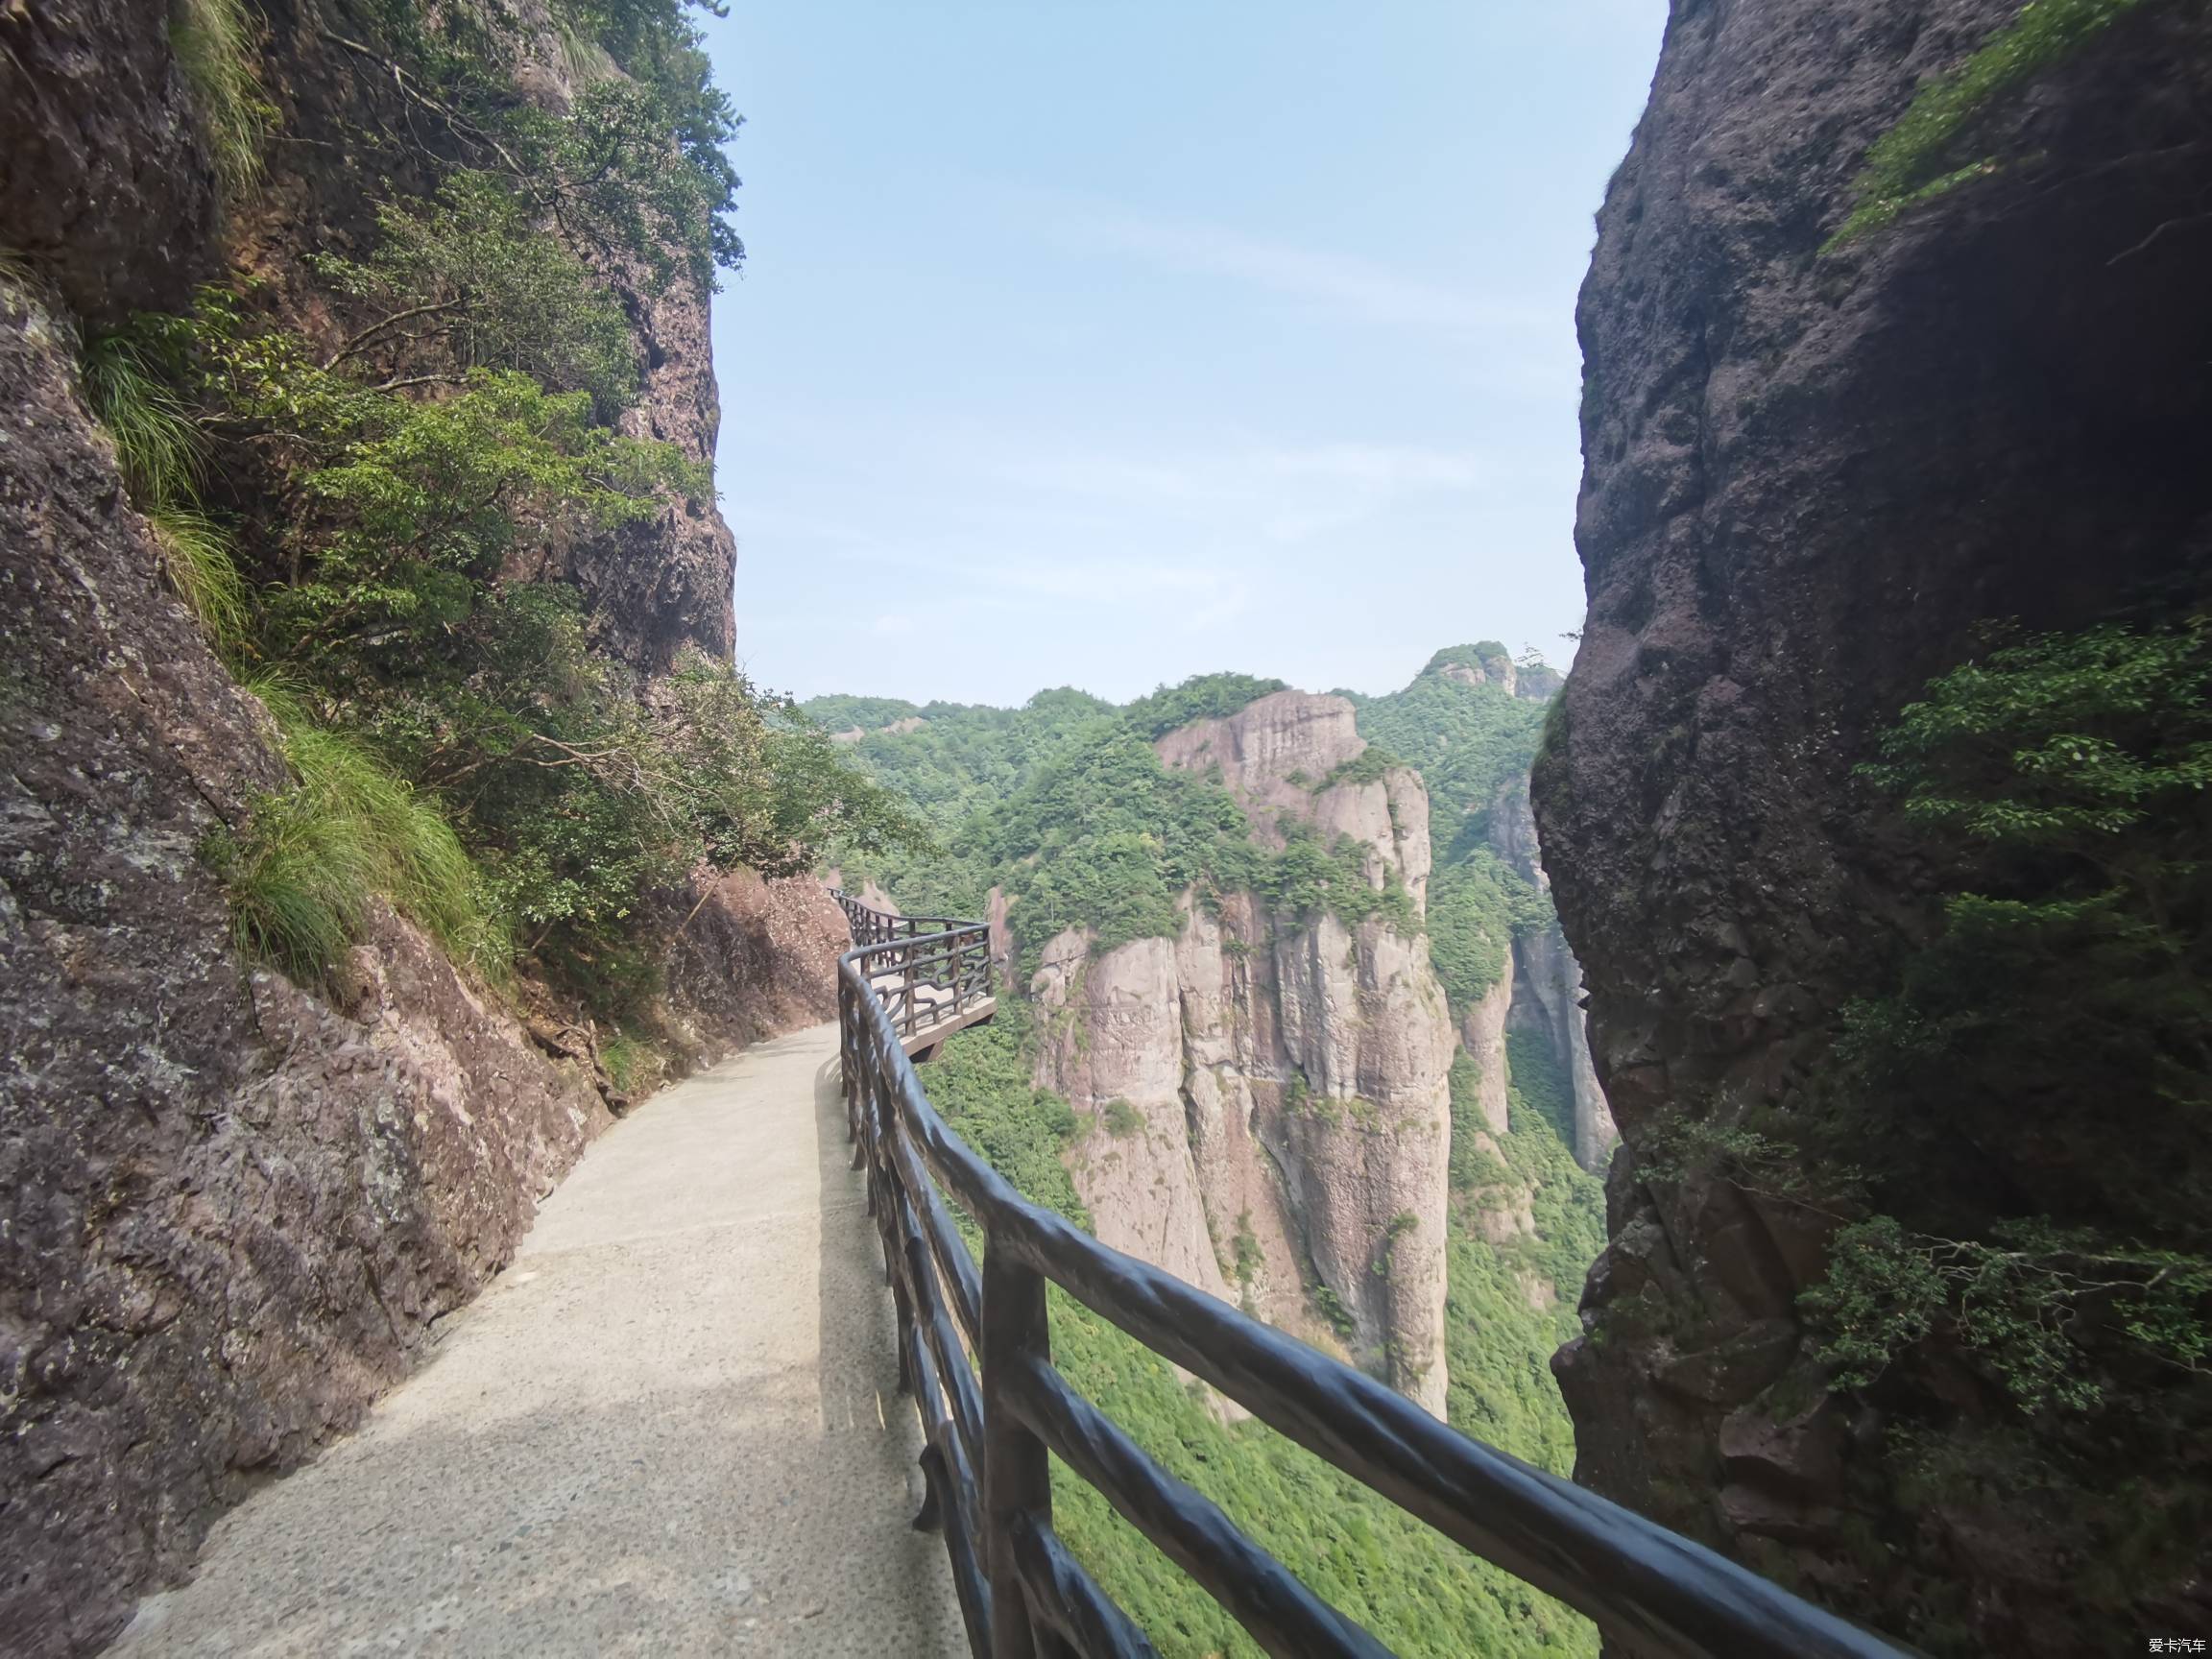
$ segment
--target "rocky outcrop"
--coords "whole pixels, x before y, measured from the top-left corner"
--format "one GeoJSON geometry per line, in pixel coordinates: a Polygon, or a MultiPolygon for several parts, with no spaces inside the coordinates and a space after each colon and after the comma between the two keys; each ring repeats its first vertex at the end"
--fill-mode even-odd
{"type": "Polygon", "coordinates": [[[1184,1046],[1181,1033],[1175,941],[1158,937],[1136,940],[1093,958],[1091,938],[1070,930],[1046,943],[1029,991],[1046,1035],[1039,1058],[1040,1076],[1083,1115],[1087,1127],[1073,1153],[1075,1183],[1102,1241],[1152,1262],[1218,1297],[1230,1296],[1205,1202],[1182,1098],[1184,1046]]]}
{"type": "Polygon", "coordinates": [[[1416,772],[1395,765],[1371,781],[1334,781],[1339,769],[1352,765],[1368,748],[1357,730],[1355,708],[1345,698],[1285,690],[1262,697],[1232,716],[1199,720],[1161,737],[1156,746],[1164,764],[1205,773],[1218,768],[1220,780],[1248,813],[1255,838],[1267,847],[1283,845],[1278,821],[1285,815],[1313,827],[1326,839],[1340,835],[1372,849],[1368,877],[1377,886],[1386,866],[1396,874],[1420,905],[1425,900],[1431,862],[1428,795],[1416,772]]]}
{"type": "MultiPolygon", "coordinates": [[[[1602,1175],[1620,1140],[1591,1058],[1584,1012],[1582,971],[1555,919],[1550,925],[1515,936],[1511,954],[1518,991],[1509,998],[1511,1023],[1542,1036],[1571,1091],[1575,1155],[1584,1168],[1602,1175]]],[[[1551,882],[1544,868],[1526,778],[1509,781],[1491,811],[1491,844],[1527,881],[1549,894],[1551,882]]]]}
{"type": "Polygon", "coordinates": [[[1450,681],[1472,686],[1492,685],[1508,695],[1535,702],[1544,702],[1555,693],[1563,679],[1556,669],[1536,661],[1518,662],[1501,646],[1487,645],[1439,654],[1429,667],[1450,681]]]}
{"type": "MultiPolygon", "coordinates": [[[[1662,1180],[1647,1169],[1650,1145],[1686,1118],[1803,1107],[1839,1017],[1893,942],[1926,933],[1933,890],[1910,832],[1852,782],[1871,737],[1933,675],[1965,657],[1984,617],[2071,627],[2200,567],[2208,540],[2203,439],[2212,422],[2212,316],[2201,303],[2211,33],[2201,7],[2142,5],[1977,115],[1942,167],[1999,159],[1883,228],[1829,252],[1867,145],[1897,121],[1914,92],[2020,13],[2012,0],[1676,0],[1649,108],[1608,193],[1582,306],[1585,475],[1577,530],[1590,616],[1536,779],[1536,805],[1565,931],[1587,972],[1595,1065],[1626,1142],[1611,1180],[1611,1241],[1584,1306],[1590,1334],[1560,1357],[1585,1481],[1881,1623],[1956,1652],[2086,1653],[2125,1639],[2071,1615],[2084,1566],[2060,1560],[2029,1505],[1911,1500],[1877,1473],[1887,1417],[1873,1405],[1805,1414],[1803,1394],[1773,1387],[1806,1352],[1793,1296],[1822,1269],[1819,1218],[1713,1179],[1662,1180]]],[[[2203,1618],[2177,1579],[2143,1592],[2142,1633],[2203,1618]]],[[[1984,1410],[1964,1388],[1936,1409],[1971,1436],[1984,1410]]]]}
{"type": "MultiPolygon", "coordinates": [[[[329,985],[303,989],[239,958],[223,892],[197,852],[210,830],[243,825],[253,797],[286,781],[264,714],[231,681],[161,577],[161,557],[76,388],[80,327],[188,303],[192,281],[231,258],[256,275],[255,299],[308,334],[322,326],[303,255],[360,249],[371,178],[420,188],[424,171],[395,139],[435,143],[435,128],[386,68],[366,67],[312,5],[266,8],[264,78],[286,130],[256,195],[234,199],[217,249],[216,189],[180,89],[162,10],[81,1],[0,11],[0,725],[9,764],[0,777],[0,1649],[31,1656],[84,1651],[114,1632],[140,1588],[180,1575],[211,1517],[254,1480],[298,1464],[405,1371],[432,1328],[507,1261],[536,1204],[611,1116],[592,1032],[554,1011],[527,1019],[460,976],[421,933],[379,913],[329,985]]],[[[668,916],[669,1017],[692,1059],[829,1009],[833,912],[807,884],[730,880],[668,916]]],[[[565,553],[599,638],[644,681],[692,646],[728,653],[732,546],[718,517],[679,511],[617,537],[586,539],[565,553]]],[[[705,295],[681,283],[657,299],[632,295],[647,385],[632,424],[709,456],[715,423],[705,295]]]]}
{"type": "Polygon", "coordinates": [[[0,12],[0,108],[13,108],[0,124],[8,143],[0,167],[0,219],[7,256],[36,268],[77,315],[91,324],[118,325],[134,309],[180,309],[208,267],[217,205],[211,168],[159,13],[129,0],[65,0],[0,12]]]}
{"type": "MultiPolygon", "coordinates": [[[[1046,943],[1030,985],[1044,1035],[1037,1080],[1074,1104],[1087,1127],[1072,1156],[1074,1178],[1101,1237],[1278,1324],[1351,1353],[1437,1415],[1444,1410],[1443,1314],[1451,1023],[1422,943],[1373,918],[1350,927],[1331,916],[1278,916],[1252,894],[1231,893],[1211,911],[1186,894],[1179,936],[1138,940],[1099,954],[1072,931],[1046,943]]],[[[1416,775],[1397,767],[1373,780],[1326,781],[1364,752],[1345,700],[1286,691],[1164,736],[1157,747],[1166,764],[1220,772],[1262,835],[1280,843],[1279,815],[1370,843],[1369,878],[1425,891],[1429,856],[1427,798],[1416,775]]],[[[994,904],[995,931],[1019,933],[1020,916],[994,904]]]]}
{"type": "Polygon", "coordinates": [[[752,872],[738,871],[717,878],[709,877],[691,912],[674,925],[664,949],[665,979],[661,1002],[662,1029],[689,1066],[709,1065],[738,1046],[836,1018],[836,958],[853,945],[845,917],[823,883],[807,877],[765,881],[752,872]]]}

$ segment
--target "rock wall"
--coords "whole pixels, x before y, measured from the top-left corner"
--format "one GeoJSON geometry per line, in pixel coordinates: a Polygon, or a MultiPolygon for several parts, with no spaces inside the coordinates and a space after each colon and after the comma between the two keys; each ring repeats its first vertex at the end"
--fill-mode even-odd
{"type": "MultiPolygon", "coordinates": [[[[1542,1035],[1568,1084],[1572,1097],[1574,1152],[1584,1168],[1602,1175],[1620,1140],[1591,1058],[1584,1010],[1582,971],[1555,920],[1551,925],[1515,939],[1511,954],[1518,989],[1509,998],[1511,1024],[1542,1035]]],[[[1543,865],[1527,779],[1510,781],[1491,812],[1491,845],[1523,878],[1549,894],[1551,882],[1543,865]]]]}
{"type": "Polygon", "coordinates": [[[0,390],[12,416],[0,469],[0,634],[9,665],[0,714],[10,763],[0,790],[0,1529],[10,1569],[0,1579],[0,1648],[23,1655],[78,1651],[113,1632],[139,1582],[182,1571],[209,1514],[259,1475],[296,1464],[402,1372],[429,1328],[506,1260],[542,1196],[610,1117],[589,1064],[541,1054],[517,1018],[485,1001],[412,926],[384,915],[328,995],[312,995],[235,955],[223,894],[195,849],[282,774],[255,706],[234,689],[157,575],[156,553],[76,399],[61,323],[15,296],[0,301],[0,390]]]}
{"type": "MultiPolygon", "coordinates": [[[[2197,580],[2207,546],[2212,316],[2202,302],[2212,29],[2200,5],[2142,5],[1980,115],[1948,163],[2000,162],[1832,253],[1863,156],[1929,77],[1952,68],[2020,9],[2009,0],[1676,0],[1648,108],[1608,194],[1581,309],[1586,468],[1577,527],[1590,615],[1536,778],[1536,808],[1566,934],[1587,972],[1595,1064],[1626,1142],[1610,1180],[1611,1241],[1584,1304],[1589,1335],[1559,1357],[1585,1481],[1880,1623],[1949,1651],[2053,1654],[2111,1650],[2205,1616],[2181,1583],[2145,1589],[2140,1632],[2074,1615],[2084,1561],[2063,1557],[2022,1503],[1918,1500],[1871,1477],[1887,1432],[1880,1409],[1780,1387],[1808,1349],[1793,1298],[1823,1267],[1820,1219],[1719,1181],[1649,1174],[1649,1144],[1684,1119],[1799,1106],[1848,998],[1892,943],[1925,933],[1933,900],[1911,835],[1852,782],[1871,737],[1932,675],[1963,659],[1984,617],[2072,627],[2153,586],[2197,580]]],[[[1949,1402],[1966,1432],[1980,1415],[1965,1392],[1949,1402]]]]}
{"type": "MultiPolygon", "coordinates": [[[[285,125],[257,194],[223,214],[168,46],[164,10],[104,0],[0,11],[0,728],[9,763],[0,777],[0,1651],[36,1656],[89,1651],[121,1625],[138,1591],[181,1575],[211,1517],[255,1480],[298,1464],[407,1369],[431,1330],[507,1260],[541,1199],[611,1117],[592,1035],[526,985],[527,1019],[470,985],[407,923],[380,914],[330,987],[304,990],[238,957],[223,894],[196,849],[285,778],[264,714],[232,683],[159,574],[159,556],[75,383],[81,327],[188,303],[191,283],[234,260],[261,276],[260,300],[313,333],[301,256],[360,232],[367,177],[422,183],[375,135],[416,130],[392,80],[330,42],[343,21],[283,0],[265,8],[265,80],[285,125]]],[[[842,918],[811,882],[760,886],[736,878],[668,916],[670,1011],[696,1060],[787,1022],[825,1017],[842,918]]],[[[731,635],[731,539],[711,512],[582,543],[565,555],[602,644],[647,676],[690,645],[726,652],[731,635]]],[[[705,295],[684,287],[632,307],[649,371],[638,428],[710,454],[714,414],[705,295]]]]}
{"type": "MultiPolygon", "coordinates": [[[[1075,1181],[1103,1240],[1150,1260],[1277,1324],[1349,1352],[1431,1410],[1442,1415],[1445,1209],[1452,1026],[1423,946],[1374,918],[1349,928],[1329,915],[1304,921],[1273,915],[1251,894],[1226,895],[1215,915],[1185,899],[1186,925],[1178,939],[1142,939],[1098,954],[1075,932],[1046,942],[1030,988],[1046,1032],[1038,1082],[1070,1099],[1088,1121],[1073,1156],[1075,1181]]],[[[1226,719],[1201,721],[1159,739],[1165,763],[1203,770],[1217,764],[1262,837],[1275,837],[1278,812],[1369,842],[1371,881],[1393,872],[1416,896],[1425,891],[1429,863],[1427,798],[1416,775],[1400,767],[1374,781],[1314,787],[1365,750],[1344,699],[1281,691],[1226,719]]]]}

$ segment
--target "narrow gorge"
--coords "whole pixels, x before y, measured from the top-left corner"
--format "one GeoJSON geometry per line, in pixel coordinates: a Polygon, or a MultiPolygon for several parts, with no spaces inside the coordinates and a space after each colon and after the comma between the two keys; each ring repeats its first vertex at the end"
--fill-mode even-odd
{"type": "MultiPolygon", "coordinates": [[[[694,0],[0,0],[0,1654],[68,1659],[136,1642],[238,1520],[435,1364],[571,1172],[665,1127],[580,1236],[615,1254],[649,1223],[679,1241],[619,1292],[658,1321],[610,1407],[683,1477],[765,1471],[671,1569],[653,1546],[696,1517],[594,1476],[634,1537],[565,1534],[571,1471],[519,1450],[521,1503],[455,1480],[470,1549],[563,1538],[540,1611],[603,1567],[611,1622],[677,1606],[734,1650],[831,1627],[725,1541],[765,1526],[804,1575],[849,1496],[906,1553],[899,1599],[975,1639],[977,1525],[994,1604],[1031,1617],[1030,1555],[1100,1588],[1168,1659],[1251,1659],[1262,1645],[1038,1424],[1095,1407],[1164,1506],[1249,1538],[1338,1615],[1409,1659],[1607,1655],[1832,1613],[1939,1658],[2202,1650],[2212,1619],[2212,0],[1647,0],[1657,73],[1599,215],[1578,305],[1580,489],[1567,303],[1598,184],[1634,108],[1558,113],[1634,13],[1534,8],[1270,20],[1265,49],[1204,12],[962,8],[865,13],[760,73],[779,108],[782,267],[745,348],[784,377],[730,466],[711,308],[743,272],[734,108],[709,58],[817,12],[694,0]],[[1288,1373],[1505,1514],[1454,1534],[1395,1469],[1269,1415],[1267,1390],[1042,1265],[1045,1238],[1288,1373]],[[872,909],[974,923],[938,950],[977,966],[910,1066],[875,996],[928,997],[905,934],[872,909]],[[1230,655],[1385,685],[1479,627],[1551,639],[1586,600],[1570,670],[1491,640],[1447,647],[1383,694],[1188,668],[1230,655]],[[978,1155],[960,1204],[882,1201],[950,1142],[902,1143],[931,1109],[978,1155]],[[777,693],[740,657],[825,685],[991,700],[777,693]],[[918,1334],[900,1242],[950,1299],[918,1334]],[[1063,152],[1052,121],[1173,152],[1063,152]],[[1223,206],[1216,151],[1279,193],[1223,206]],[[689,1222],[711,1213],[718,1266],[691,1274],[689,1222]],[[1448,35],[1459,82],[1412,116],[1448,35]],[[1242,413],[1196,395],[1246,375],[1242,413]]],[[[255,1618],[346,1604],[302,1545],[255,1618]]],[[[547,1292],[516,1354],[557,1354],[579,1315],[547,1292]]]]}

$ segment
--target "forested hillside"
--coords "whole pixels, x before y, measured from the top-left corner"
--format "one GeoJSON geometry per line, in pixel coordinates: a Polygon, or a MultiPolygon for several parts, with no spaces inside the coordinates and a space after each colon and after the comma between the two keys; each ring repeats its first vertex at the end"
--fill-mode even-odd
{"type": "MultiPolygon", "coordinates": [[[[847,887],[873,883],[909,911],[998,918],[1002,1009],[996,1023],[954,1038],[924,1075],[947,1118],[1029,1194],[1256,1313],[1378,1370],[1470,1432],[1559,1473],[1571,1467],[1574,1443],[1548,1359],[1574,1334],[1581,1276],[1602,1237],[1601,1194],[1575,1161],[1573,1082],[1540,1018],[1476,1057],[1456,1043],[1461,1013],[1511,975],[1516,942],[1550,926],[1548,900],[1493,845],[1492,816],[1523,783],[1544,714],[1495,646],[1442,652],[1410,686],[1382,699],[1310,698],[1243,675],[1205,676],[1118,709],[1072,691],[1045,692],[1018,710],[838,697],[804,707],[933,825],[935,852],[841,858],[847,887]],[[1433,1326],[1407,1310],[1413,1250],[1436,1255],[1433,1326]],[[1313,950],[1358,964],[1324,1000],[1300,989],[1313,950]],[[1399,1196],[1362,1210],[1336,1189],[1358,1168],[1399,1196]],[[1389,1046],[1344,1059],[1337,1049],[1375,1042],[1349,1023],[1364,1008],[1389,1046]],[[1397,1003],[1376,1004],[1377,979],[1407,988],[1397,1003]]],[[[1060,1364],[1177,1474],[1215,1499],[1319,1590],[1407,1654],[1594,1652],[1589,1626],[1449,1545],[1258,1424],[1238,1419],[1094,1315],[1062,1300],[1053,1314],[1060,1364]]],[[[1059,1495],[1062,1530],[1168,1654],[1256,1653],[1245,1636],[1078,1482],[1059,1495]]]]}

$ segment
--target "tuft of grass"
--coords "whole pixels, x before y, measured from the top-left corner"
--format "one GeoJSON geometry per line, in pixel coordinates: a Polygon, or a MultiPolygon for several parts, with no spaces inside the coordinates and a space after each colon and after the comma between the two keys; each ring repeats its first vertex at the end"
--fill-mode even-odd
{"type": "Polygon", "coordinates": [[[236,565],[227,533],[205,514],[171,505],[147,514],[160,551],[164,573],[218,648],[231,647],[244,637],[249,613],[246,584],[236,565]]]}
{"type": "Polygon", "coordinates": [[[1922,85],[1901,118],[1872,145],[1853,187],[1858,205],[1823,249],[1823,252],[1889,223],[1910,208],[1945,192],[1967,180],[1996,171],[1995,159],[1978,159],[1948,168],[1941,166],[1956,142],[1996,99],[2036,76],[2145,0],[2032,0],[2015,18],[1954,70],[1922,85]]]}
{"type": "Polygon", "coordinates": [[[94,339],[84,349],[81,366],[85,396],[93,413],[113,443],[128,493],[141,511],[155,515],[189,503],[195,496],[204,459],[204,441],[178,391],[148,358],[140,342],[128,333],[112,333],[94,339]]]}
{"type": "Polygon", "coordinates": [[[256,67],[256,26],[243,0],[175,0],[170,32],[172,50],[191,93],[219,180],[227,191],[236,194],[250,190],[260,175],[263,149],[276,113],[263,96],[256,67]]]}
{"type": "Polygon", "coordinates": [[[620,1031],[599,1046],[600,1061],[616,1089],[626,1095],[635,1095],[641,1086],[661,1070],[661,1057],[651,1045],[626,1032],[620,1031]]]}
{"type": "Polygon", "coordinates": [[[316,721],[279,685],[257,688],[277,722],[284,753],[298,780],[293,786],[259,799],[244,831],[217,830],[203,851],[228,888],[235,934],[241,950],[305,983],[327,983],[344,951],[361,934],[373,900],[380,895],[436,937],[451,957],[494,981],[504,979],[514,950],[505,929],[487,908],[476,869],[434,800],[414,791],[355,740],[316,721]]]}

